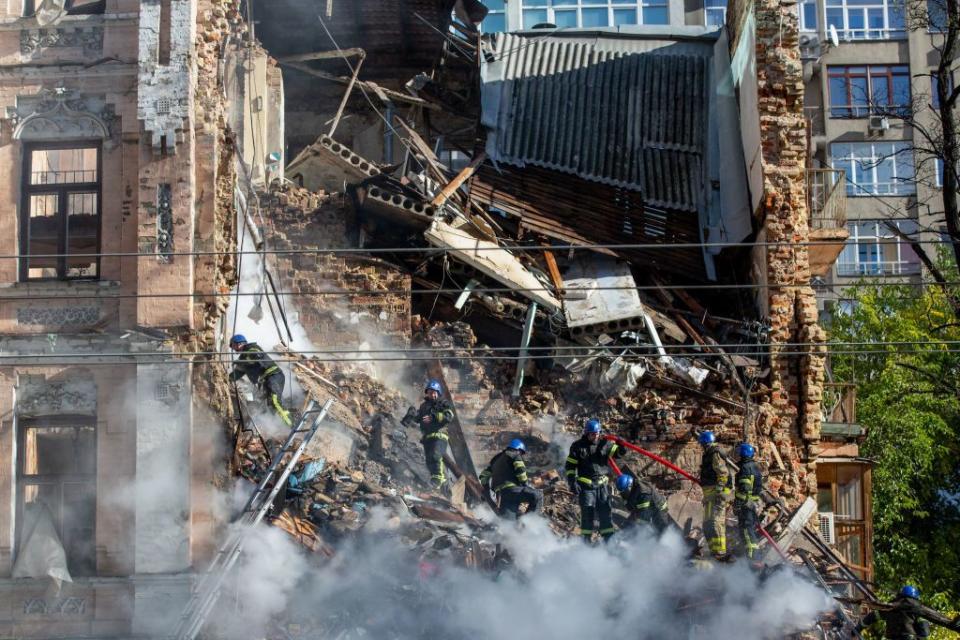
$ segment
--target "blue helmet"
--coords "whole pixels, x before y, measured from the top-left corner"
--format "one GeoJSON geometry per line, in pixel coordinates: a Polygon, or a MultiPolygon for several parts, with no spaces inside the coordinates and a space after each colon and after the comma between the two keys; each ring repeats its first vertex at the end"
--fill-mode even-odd
{"type": "Polygon", "coordinates": [[[526,453],[527,449],[523,441],[519,438],[515,438],[509,443],[508,448],[517,450],[526,453]]]}
{"type": "Polygon", "coordinates": [[[920,595],[920,592],[918,588],[912,585],[906,585],[901,588],[899,592],[900,596],[912,598],[919,599],[920,595]]]}
{"type": "Polygon", "coordinates": [[[618,476],[616,480],[616,484],[617,488],[620,492],[624,492],[630,489],[634,481],[634,479],[632,475],[624,473],[618,476]]]}
{"type": "Polygon", "coordinates": [[[230,342],[231,345],[236,344],[240,344],[248,342],[245,336],[241,334],[236,334],[231,337],[230,342]]]}
{"type": "Polygon", "coordinates": [[[698,442],[703,445],[712,444],[716,442],[716,438],[715,434],[711,431],[703,431],[698,438],[698,442]]]}
{"type": "Polygon", "coordinates": [[[437,380],[430,380],[427,384],[425,390],[431,390],[435,391],[439,394],[443,394],[443,389],[441,383],[437,380]]]}
{"type": "Polygon", "coordinates": [[[750,444],[745,442],[738,445],[738,454],[741,459],[752,459],[755,455],[755,448],[750,444]]]}
{"type": "Polygon", "coordinates": [[[600,433],[602,429],[600,421],[596,419],[588,419],[585,424],[583,430],[584,434],[600,433]]]}

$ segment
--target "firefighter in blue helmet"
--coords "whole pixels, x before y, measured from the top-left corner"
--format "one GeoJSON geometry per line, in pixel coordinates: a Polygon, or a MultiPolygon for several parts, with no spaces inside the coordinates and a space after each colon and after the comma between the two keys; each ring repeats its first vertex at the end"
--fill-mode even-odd
{"type": "Polygon", "coordinates": [[[930,626],[919,600],[920,596],[919,589],[911,585],[904,585],[899,592],[898,597],[888,604],[869,613],[860,621],[856,628],[857,633],[882,620],[885,624],[884,638],[892,640],[919,640],[930,636],[930,626]]]}
{"type": "Polygon", "coordinates": [[[619,476],[616,481],[616,486],[630,513],[629,522],[634,523],[639,522],[653,527],[657,534],[662,533],[669,525],[670,520],[667,511],[668,506],[665,498],[654,485],[644,478],[634,478],[631,474],[625,473],[619,476]]]}
{"type": "Polygon", "coordinates": [[[697,439],[703,448],[700,473],[700,480],[703,491],[703,529],[709,549],[717,558],[727,557],[726,540],[726,512],[731,496],[732,479],[725,461],[716,442],[716,437],[712,431],[703,431],[697,439]]]}
{"type": "Polygon", "coordinates": [[[763,476],[754,458],[756,449],[749,443],[741,443],[737,450],[740,461],[735,480],[735,492],[734,509],[738,522],[738,528],[742,541],[745,554],[749,559],[753,560],[759,545],[760,537],[758,529],[760,514],[763,510],[761,495],[763,488],[763,476]]]}
{"type": "Polygon", "coordinates": [[[527,505],[525,513],[534,513],[540,506],[540,493],[528,485],[529,480],[524,459],[527,449],[523,441],[516,437],[509,443],[508,447],[494,457],[480,475],[480,481],[483,486],[491,488],[499,497],[501,513],[515,519],[519,517],[521,505],[527,505]]]}
{"type": "Polygon", "coordinates": [[[443,388],[440,382],[436,380],[430,380],[424,389],[424,399],[416,413],[415,418],[421,432],[421,442],[424,448],[426,465],[430,474],[431,485],[437,490],[444,490],[446,483],[444,458],[449,438],[446,426],[453,420],[454,415],[451,403],[443,397],[443,388]]]}
{"type": "Polygon", "coordinates": [[[605,541],[609,539],[615,531],[612,521],[609,481],[609,458],[618,457],[624,453],[615,442],[600,438],[602,429],[599,420],[591,419],[585,423],[582,437],[571,445],[565,468],[568,485],[573,493],[577,495],[581,512],[581,522],[580,533],[587,541],[591,541],[596,527],[595,522],[599,520],[599,532],[605,541]]]}
{"type": "Polygon", "coordinates": [[[282,395],[285,384],[285,376],[276,363],[256,343],[247,341],[246,337],[240,334],[236,334],[230,340],[229,346],[235,352],[239,354],[235,362],[233,370],[230,375],[231,380],[236,381],[246,376],[248,380],[259,388],[275,412],[288,427],[293,425],[290,414],[284,407],[281,402],[282,395]]]}

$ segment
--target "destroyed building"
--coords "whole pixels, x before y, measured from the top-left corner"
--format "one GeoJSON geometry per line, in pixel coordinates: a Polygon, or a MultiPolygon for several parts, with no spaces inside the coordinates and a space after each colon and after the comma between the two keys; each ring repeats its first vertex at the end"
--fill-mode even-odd
{"type": "MultiPolygon", "coordinates": [[[[0,518],[0,570],[4,587],[0,634],[18,637],[161,637],[191,599],[191,587],[216,555],[233,512],[222,495],[233,482],[245,493],[263,478],[276,443],[229,382],[228,335],[252,331],[275,356],[300,399],[335,402],[296,473],[311,500],[297,500],[273,523],[325,558],[367,522],[367,505],[400,503],[424,522],[481,525],[463,506],[479,499],[475,475],[513,436],[529,438],[551,526],[562,535],[574,528],[575,506],[557,486],[556,455],[587,416],[691,471],[699,467],[698,431],[713,429],[726,447],[747,438],[757,444],[772,494],[784,504],[775,532],[783,543],[818,487],[825,345],[809,275],[816,239],[810,235],[804,167],[807,156],[796,14],[768,0],[731,5],[730,29],[664,27],[540,30],[482,36],[477,29],[487,9],[477,0],[232,1],[226,0],[8,1],[3,18],[3,155],[8,167],[5,279],[4,420],[0,482],[12,498],[0,518]],[[419,447],[400,422],[427,378],[441,378],[457,410],[450,451],[459,485],[452,502],[427,500],[419,447]],[[53,546],[58,562],[39,561],[35,549],[53,546]]],[[[641,465],[671,497],[672,515],[688,534],[699,528],[699,491],[656,465],[641,465]]],[[[494,546],[424,526],[410,534],[417,544],[442,539],[464,567],[489,568],[498,560],[494,546]]]]}

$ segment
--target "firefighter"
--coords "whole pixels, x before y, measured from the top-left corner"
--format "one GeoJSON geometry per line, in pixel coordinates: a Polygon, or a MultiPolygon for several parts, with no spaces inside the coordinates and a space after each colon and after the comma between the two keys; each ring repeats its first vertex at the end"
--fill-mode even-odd
{"type": "Polygon", "coordinates": [[[916,640],[929,637],[930,633],[929,622],[923,618],[923,612],[919,601],[920,593],[917,587],[910,585],[905,585],[901,589],[897,598],[891,602],[888,609],[875,610],[866,615],[858,624],[856,628],[857,633],[883,619],[886,626],[884,638],[895,640],[916,640]]]}
{"type": "Polygon", "coordinates": [[[426,465],[430,473],[431,484],[435,490],[444,490],[446,483],[444,456],[446,452],[448,439],[447,426],[452,420],[454,415],[452,406],[449,401],[441,397],[443,392],[442,384],[436,380],[430,380],[424,390],[424,401],[416,412],[416,420],[422,434],[421,441],[424,448],[426,465]]]}
{"type": "Polygon", "coordinates": [[[753,560],[755,554],[759,547],[760,536],[758,531],[759,519],[762,508],[761,494],[763,490],[763,477],[757,464],[754,459],[755,449],[750,443],[741,443],[738,448],[738,454],[740,461],[740,466],[735,479],[735,489],[734,512],[737,517],[739,531],[747,558],[753,560]]]}
{"type": "Polygon", "coordinates": [[[703,448],[700,476],[704,497],[703,502],[703,528],[710,552],[719,560],[727,557],[725,532],[727,507],[731,497],[732,480],[727,466],[718,447],[714,433],[710,431],[703,431],[698,439],[703,448]]]}
{"type": "Polygon", "coordinates": [[[246,376],[250,382],[258,387],[275,412],[288,427],[293,426],[290,414],[283,406],[281,402],[282,395],[285,384],[285,376],[276,363],[256,343],[250,342],[241,334],[236,334],[230,340],[229,346],[235,352],[240,354],[235,361],[234,368],[230,375],[231,381],[236,381],[246,376]]]}
{"type": "Polygon", "coordinates": [[[634,523],[638,521],[646,525],[652,526],[658,535],[665,531],[669,525],[668,507],[666,499],[653,484],[642,478],[635,479],[631,474],[624,473],[619,476],[616,481],[617,488],[623,498],[630,513],[629,522],[634,523]]]}
{"type": "Polygon", "coordinates": [[[538,491],[528,486],[528,476],[523,458],[527,450],[523,441],[517,437],[511,441],[506,449],[495,456],[480,475],[481,484],[489,487],[498,494],[501,513],[513,519],[518,519],[521,505],[527,504],[526,513],[533,513],[539,508],[540,496],[538,491]]]}
{"type": "Polygon", "coordinates": [[[616,442],[600,439],[602,428],[600,422],[595,419],[589,419],[585,424],[582,437],[571,445],[565,468],[568,485],[573,493],[577,495],[581,512],[581,534],[585,540],[591,541],[595,528],[595,520],[599,520],[599,533],[606,542],[616,531],[612,524],[608,468],[608,462],[611,457],[618,457],[623,454],[616,442]]]}

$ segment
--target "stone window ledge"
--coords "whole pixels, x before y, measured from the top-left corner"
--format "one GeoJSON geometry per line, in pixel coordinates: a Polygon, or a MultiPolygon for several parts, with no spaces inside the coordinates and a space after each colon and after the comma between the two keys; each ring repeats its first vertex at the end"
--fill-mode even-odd
{"type": "Polygon", "coordinates": [[[67,300],[72,294],[79,295],[97,295],[102,294],[106,296],[116,295],[120,288],[120,281],[100,280],[97,281],[51,281],[21,282],[0,284],[0,301],[4,298],[20,298],[35,293],[39,296],[49,296],[53,293],[67,300]]]}
{"type": "Polygon", "coordinates": [[[113,13],[86,15],[65,15],[53,25],[41,27],[33,17],[16,17],[0,19],[0,31],[16,30],[53,29],[67,27],[98,26],[123,22],[135,23],[139,17],[137,13],[113,13]]]}

